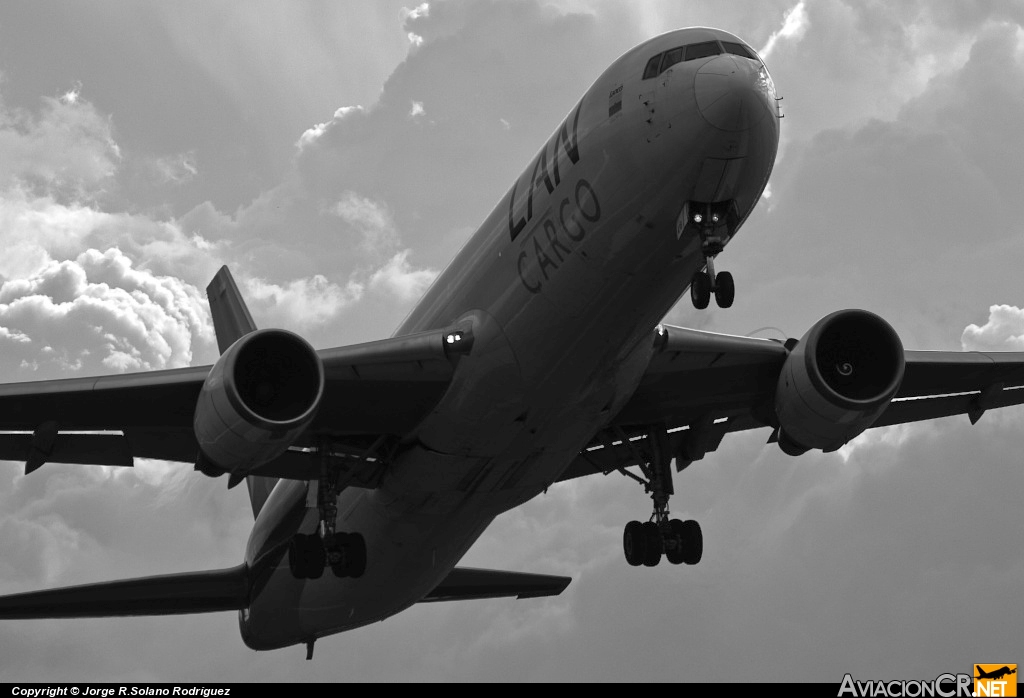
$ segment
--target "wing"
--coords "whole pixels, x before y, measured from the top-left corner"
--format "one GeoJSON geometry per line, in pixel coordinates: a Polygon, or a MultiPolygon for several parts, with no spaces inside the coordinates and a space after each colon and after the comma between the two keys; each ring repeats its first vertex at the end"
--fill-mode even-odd
{"type": "Polygon", "coordinates": [[[889,407],[872,426],[876,427],[918,421],[960,414],[967,414],[972,423],[976,423],[986,410],[1024,403],[1024,352],[963,352],[905,351],[907,363],[905,376],[896,397],[889,407]]]}
{"type": "Polygon", "coordinates": [[[268,422],[250,407],[238,412],[238,394],[222,388],[229,380],[248,390],[249,404],[260,404],[259,391],[267,392],[279,404],[292,404],[304,361],[318,363],[311,356],[288,354],[279,343],[259,350],[257,342],[247,342],[258,331],[228,267],[222,267],[207,288],[221,359],[213,366],[145,373],[0,385],[0,460],[25,460],[27,474],[47,462],[132,466],[135,456],[192,463],[212,476],[225,471],[201,454],[193,425],[206,381],[219,386],[203,403],[205,419],[215,418],[216,440],[234,434],[234,445],[262,448],[254,439],[254,421],[265,425],[263,436],[288,444],[278,457],[240,473],[232,471],[229,488],[248,475],[272,478],[312,479],[320,476],[324,450],[343,469],[345,485],[370,486],[378,474],[381,449],[409,434],[447,390],[458,358],[472,348],[472,333],[466,328],[449,328],[316,352],[324,377],[322,395],[319,391],[319,368],[303,375],[315,377],[319,401],[314,418],[289,432],[282,421],[268,422]],[[245,352],[261,358],[238,364],[245,352]]]}
{"type": "MultiPolygon", "coordinates": [[[[731,336],[663,325],[655,334],[650,361],[632,397],[607,427],[577,456],[560,480],[596,473],[606,473],[642,463],[647,434],[667,428],[669,446],[679,469],[715,450],[727,433],[763,427],[778,427],[773,407],[776,387],[785,361],[796,342],[731,336]]],[[[1024,353],[905,351],[905,374],[895,397],[870,428],[963,414],[976,422],[986,410],[1024,403],[1024,353]]]]}
{"type": "MultiPolygon", "coordinates": [[[[131,465],[134,456],[195,463],[198,448],[193,429],[193,416],[199,394],[211,366],[157,372],[0,385],[0,432],[0,460],[25,460],[30,471],[44,462],[56,462],[107,465],[131,465]],[[102,434],[67,434],[82,431],[121,432],[102,434]]],[[[303,446],[325,435],[343,447],[346,442],[358,448],[381,437],[406,434],[422,419],[448,388],[456,360],[445,351],[443,330],[319,351],[325,370],[324,395],[317,416],[289,458],[304,460],[303,446]]]]}

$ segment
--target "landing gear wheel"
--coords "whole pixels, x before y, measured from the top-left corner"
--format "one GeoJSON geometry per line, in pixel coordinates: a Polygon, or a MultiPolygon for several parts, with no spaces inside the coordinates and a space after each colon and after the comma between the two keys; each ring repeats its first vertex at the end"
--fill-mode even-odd
{"type": "Polygon", "coordinates": [[[669,522],[671,533],[671,540],[666,540],[665,551],[665,555],[669,562],[674,565],[682,564],[685,560],[686,556],[685,542],[686,538],[683,522],[677,519],[674,519],[669,522]]]}
{"type": "Polygon", "coordinates": [[[623,537],[623,547],[626,559],[629,565],[636,567],[642,565],[645,559],[646,545],[646,534],[642,524],[638,521],[629,521],[625,527],[623,537]]]}
{"type": "MultiPolygon", "coordinates": [[[[703,553],[703,537],[699,524],[692,520],[682,521],[670,518],[669,501],[674,492],[671,465],[673,458],[680,453],[680,445],[673,442],[665,425],[649,427],[645,438],[632,437],[620,427],[612,427],[612,435],[629,448],[644,478],[625,471],[623,473],[643,486],[652,498],[654,512],[647,522],[630,521],[623,530],[623,548],[627,562],[632,566],[656,567],[664,554],[672,565],[684,564],[693,565],[700,561],[703,553]]],[[[603,439],[608,446],[612,444],[609,436],[603,439]]]]}
{"type": "Polygon", "coordinates": [[[361,534],[355,533],[343,534],[335,534],[335,546],[334,550],[337,561],[331,564],[331,568],[336,577],[343,578],[359,578],[365,573],[367,555],[365,540],[361,534]]]}
{"type": "Polygon", "coordinates": [[[643,565],[649,567],[654,567],[658,565],[662,557],[663,543],[662,535],[657,524],[651,520],[642,524],[642,530],[645,541],[645,547],[643,565]]]}
{"type": "Polygon", "coordinates": [[[304,555],[306,576],[310,579],[319,579],[323,574],[326,562],[326,553],[323,544],[318,535],[314,534],[306,537],[304,555]]]}
{"type": "Polygon", "coordinates": [[[732,306],[735,296],[735,288],[733,276],[730,272],[721,272],[716,275],[714,296],[715,295],[717,305],[721,308],[728,308],[732,306]]]}
{"type": "Polygon", "coordinates": [[[343,568],[346,557],[347,539],[349,535],[342,533],[336,533],[324,537],[325,561],[326,566],[330,566],[337,576],[339,568],[343,568]]]}
{"type": "Polygon", "coordinates": [[[288,558],[289,566],[292,576],[297,579],[302,579],[306,578],[305,565],[305,559],[299,539],[304,538],[303,534],[297,534],[290,543],[288,549],[288,558]]]}
{"type": "Polygon", "coordinates": [[[695,565],[701,561],[703,549],[703,542],[702,531],[699,523],[693,520],[686,520],[681,523],[680,529],[680,533],[682,544],[682,549],[684,554],[683,561],[688,565],[695,565]]]}
{"type": "Polygon", "coordinates": [[[322,576],[326,561],[326,555],[323,544],[317,534],[308,535],[296,534],[289,546],[288,552],[289,568],[295,578],[300,579],[317,579],[322,576]]]}
{"type": "Polygon", "coordinates": [[[348,576],[352,578],[360,578],[365,572],[367,560],[367,550],[365,540],[362,534],[356,533],[349,534],[348,547],[348,576]]]}
{"type": "Polygon", "coordinates": [[[710,278],[706,272],[696,272],[691,281],[690,290],[692,303],[696,309],[703,309],[707,308],[710,302],[711,292],[711,283],[710,278]]]}

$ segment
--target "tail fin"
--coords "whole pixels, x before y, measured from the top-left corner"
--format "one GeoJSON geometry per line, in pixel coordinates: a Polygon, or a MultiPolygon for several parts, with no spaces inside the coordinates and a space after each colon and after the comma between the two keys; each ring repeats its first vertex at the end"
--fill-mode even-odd
{"type": "MultiPolygon", "coordinates": [[[[251,315],[227,266],[222,266],[213,279],[207,287],[207,294],[219,350],[222,354],[241,337],[257,329],[251,315]]],[[[278,479],[255,476],[247,476],[246,481],[254,517],[258,514],[278,479]]]]}
{"type": "Polygon", "coordinates": [[[211,311],[219,351],[222,355],[235,341],[257,329],[234,280],[227,266],[222,266],[213,279],[207,287],[207,295],[211,311]]]}

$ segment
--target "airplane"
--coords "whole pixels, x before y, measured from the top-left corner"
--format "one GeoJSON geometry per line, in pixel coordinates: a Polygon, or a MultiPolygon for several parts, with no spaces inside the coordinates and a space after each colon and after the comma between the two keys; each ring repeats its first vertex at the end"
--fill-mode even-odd
{"type": "Polygon", "coordinates": [[[390,338],[318,351],[289,330],[257,328],[230,273],[223,267],[206,288],[221,357],[212,366],[0,385],[0,460],[24,460],[26,476],[49,462],[130,467],[135,457],[177,461],[247,488],[255,521],[240,565],[229,568],[28,592],[0,597],[0,618],[68,618],[236,611],[244,644],[258,651],[305,644],[310,659],[316,639],[383,620],[421,602],[559,595],[571,580],[562,576],[461,568],[456,565],[496,516],[569,479],[619,472],[645,490],[653,500],[650,515],[624,524],[623,552],[629,566],[696,565],[704,555],[701,525],[670,515],[674,476],[716,449],[727,434],[762,428],[786,455],[835,451],[870,428],[964,414],[974,423],[988,410],[1024,402],[1024,353],[906,351],[896,331],[883,318],[865,310],[843,309],[821,318],[799,340],[740,337],[659,324],[687,289],[696,309],[734,304],[736,281],[715,263],[762,198],[778,152],[781,116],[772,77],[760,56],[741,38],[716,28],[674,30],[640,44],[614,61],[575,105],[472,237],[390,338]]]}
{"type": "Polygon", "coordinates": [[[981,665],[975,665],[977,674],[974,678],[983,679],[999,679],[1016,673],[1016,668],[1012,669],[1008,666],[1004,666],[991,672],[987,672],[981,669],[981,665]]]}

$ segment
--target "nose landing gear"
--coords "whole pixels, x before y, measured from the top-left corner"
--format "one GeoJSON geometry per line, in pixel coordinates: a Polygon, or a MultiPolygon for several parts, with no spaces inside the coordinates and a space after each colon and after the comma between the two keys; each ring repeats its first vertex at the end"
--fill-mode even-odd
{"type": "Polygon", "coordinates": [[[682,564],[695,565],[701,560],[703,549],[703,539],[700,525],[694,520],[671,519],[668,507],[669,499],[674,492],[671,469],[672,456],[668,442],[668,435],[664,428],[650,428],[645,442],[650,446],[647,455],[619,429],[617,436],[630,448],[646,479],[633,476],[651,495],[654,510],[649,521],[630,521],[625,527],[623,537],[623,548],[627,562],[632,566],[654,567],[658,565],[663,555],[674,565],[682,564]]]}
{"type": "Polygon", "coordinates": [[[735,300],[735,284],[732,274],[728,272],[715,273],[714,258],[723,251],[725,244],[731,236],[732,227],[729,222],[735,217],[727,203],[723,213],[721,204],[703,204],[688,201],[680,215],[679,231],[689,224],[695,226],[701,239],[701,250],[707,271],[699,271],[694,274],[690,286],[691,300],[695,308],[704,309],[708,307],[712,293],[719,307],[730,308],[735,300]]]}

